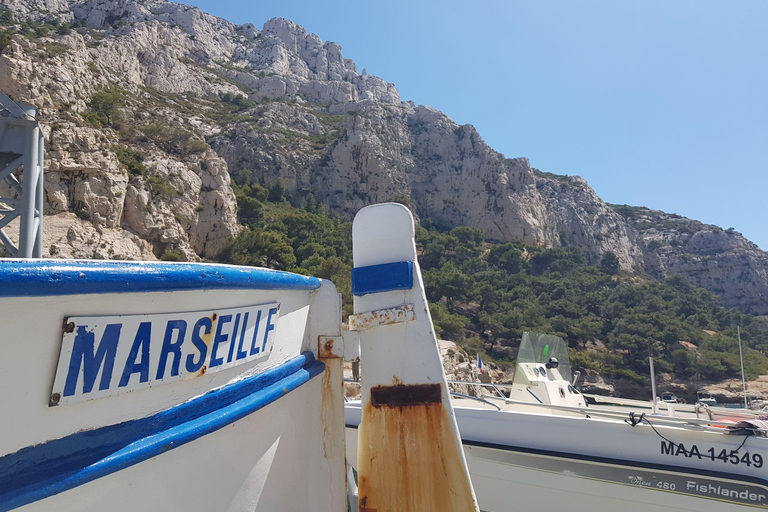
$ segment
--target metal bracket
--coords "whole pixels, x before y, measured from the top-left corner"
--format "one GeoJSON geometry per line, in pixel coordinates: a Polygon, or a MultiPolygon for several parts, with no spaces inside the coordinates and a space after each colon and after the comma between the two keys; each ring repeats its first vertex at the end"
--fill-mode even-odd
{"type": "Polygon", "coordinates": [[[344,344],[341,336],[318,336],[318,356],[320,359],[337,358],[343,358],[344,354],[344,344]]]}
{"type": "Polygon", "coordinates": [[[367,312],[349,316],[349,329],[352,331],[363,331],[374,328],[393,324],[409,322],[415,320],[414,304],[406,304],[398,307],[367,312]]]}

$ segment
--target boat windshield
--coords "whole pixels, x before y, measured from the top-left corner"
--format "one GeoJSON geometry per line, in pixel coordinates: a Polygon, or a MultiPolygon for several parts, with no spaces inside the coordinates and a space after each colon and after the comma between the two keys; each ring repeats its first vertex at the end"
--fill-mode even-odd
{"type": "Polygon", "coordinates": [[[517,358],[517,364],[524,363],[536,363],[545,364],[553,357],[559,362],[558,369],[560,374],[566,381],[571,382],[572,377],[569,358],[566,344],[562,338],[552,335],[524,332],[517,358]]]}

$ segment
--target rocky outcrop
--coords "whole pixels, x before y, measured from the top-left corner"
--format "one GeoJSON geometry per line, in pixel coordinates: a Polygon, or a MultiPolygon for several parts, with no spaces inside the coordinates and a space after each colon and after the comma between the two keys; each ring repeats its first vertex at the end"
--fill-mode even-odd
{"type": "Polygon", "coordinates": [[[401,101],[396,86],[358,69],[333,42],[325,41],[285,18],[268,20],[260,30],[251,24],[236,25],[189,6],[156,0],[0,0],[0,8],[10,9],[17,21],[3,22],[7,30],[18,32],[0,53],[0,88],[13,98],[35,104],[47,131],[46,213],[74,226],[56,235],[57,254],[136,258],[166,257],[189,259],[214,256],[227,238],[239,230],[230,179],[266,184],[279,178],[285,182],[288,195],[298,204],[309,191],[330,210],[348,218],[366,204],[395,200],[408,204],[417,216],[445,227],[464,225],[482,228],[487,237],[501,241],[520,240],[533,244],[580,247],[594,263],[609,251],[616,255],[622,268],[662,278],[678,274],[721,295],[725,303],[753,313],[768,314],[768,255],[736,233],[655,211],[605,205],[583,179],[539,172],[524,158],[510,159],[490,149],[471,125],[459,125],[436,109],[401,101]],[[118,107],[122,122],[94,122],[93,94],[118,89],[124,101],[118,107]],[[127,169],[123,147],[143,158],[142,169],[127,169]],[[47,30],[24,34],[18,20],[32,21],[47,30]],[[96,250],[91,244],[119,244],[112,253],[96,250]]]}
{"type": "MultiPolygon", "coordinates": [[[[155,144],[139,142],[133,123],[146,124],[158,113],[129,92],[138,91],[151,76],[151,63],[143,68],[140,60],[135,60],[133,67],[123,55],[139,56],[130,40],[118,38],[102,47],[89,47],[90,35],[71,32],[58,38],[33,39],[15,34],[0,56],[0,88],[19,101],[25,101],[39,106],[38,118],[43,124],[46,137],[45,213],[59,220],[46,222],[46,237],[53,241],[44,247],[44,253],[51,256],[138,259],[167,258],[189,260],[215,256],[227,238],[237,232],[236,207],[226,164],[214,153],[187,155],[169,154],[155,144]],[[120,112],[124,125],[108,127],[86,122],[82,116],[93,93],[115,83],[125,90],[126,102],[120,112]],[[115,154],[115,146],[126,144],[144,156],[145,176],[131,175],[115,154]],[[100,72],[107,66],[98,62],[115,60],[126,67],[121,71],[110,68],[110,73],[100,72]],[[73,221],[71,226],[61,219],[73,221]]],[[[164,123],[175,119],[181,129],[187,128],[190,134],[204,130],[169,110],[164,117],[164,123]]],[[[169,28],[154,21],[154,27],[169,28]]],[[[195,80],[208,83],[196,75],[195,80]]],[[[227,83],[225,90],[235,87],[227,83]]]]}
{"type": "Polygon", "coordinates": [[[768,254],[733,229],[723,229],[679,216],[645,208],[618,207],[618,211],[625,215],[629,226],[637,235],[638,244],[643,250],[645,264],[643,270],[660,280],[675,275],[683,276],[693,283],[721,296],[725,305],[758,314],[768,314],[768,254]]]}

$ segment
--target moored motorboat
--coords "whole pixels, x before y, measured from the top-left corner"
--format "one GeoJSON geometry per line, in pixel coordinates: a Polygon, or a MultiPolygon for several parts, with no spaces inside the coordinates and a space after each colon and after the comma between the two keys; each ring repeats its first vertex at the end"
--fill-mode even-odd
{"type": "MultiPolygon", "coordinates": [[[[559,337],[524,333],[512,385],[506,386],[477,383],[455,383],[464,388],[451,397],[480,510],[491,512],[509,510],[511,501],[548,510],[565,507],[571,510],[745,510],[749,508],[768,508],[768,481],[764,475],[768,457],[768,441],[759,415],[747,410],[714,411],[704,404],[690,405],[584,396],[572,384],[566,345],[559,337]]],[[[360,404],[351,400],[346,405],[348,459],[355,460],[356,426],[360,416],[360,404]]]]}

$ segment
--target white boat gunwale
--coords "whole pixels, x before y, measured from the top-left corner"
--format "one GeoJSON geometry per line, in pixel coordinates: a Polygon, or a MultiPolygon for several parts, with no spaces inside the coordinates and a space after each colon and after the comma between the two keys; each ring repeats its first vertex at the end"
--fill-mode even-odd
{"type": "Polygon", "coordinates": [[[0,297],[21,297],[110,293],[129,293],[221,289],[298,290],[314,290],[320,288],[322,279],[269,269],[210,263],[120,261],[108,260],[47,260],[5,259],[0,261],[0,297]]]}

